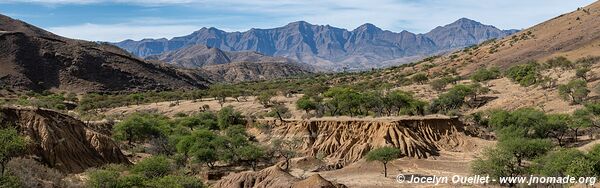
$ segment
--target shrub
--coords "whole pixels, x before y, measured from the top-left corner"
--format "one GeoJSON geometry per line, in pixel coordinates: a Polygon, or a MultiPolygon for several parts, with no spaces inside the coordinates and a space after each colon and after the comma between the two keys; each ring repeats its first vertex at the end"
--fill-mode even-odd
{"type": "Polygon", "coordinates": [[[167,175],[171,170],[171,165],[169,161],[166,157],[162,156],[152,156],[154,157],[149,157],[140,161],[136,164],[133,166],[132,171],[134,173],[142,175],[148,178],[152,178],[161,177],[167,175]]]}
{"type": "Polygon", "coordinates": [[[6,165],[10,160],[12,158],[19,155],[25,148],[27,144],[25,137],[20,136],[16,129],[12,128],[6,129],[0,129],[0,177],[4,176],[6,165]]]}
{"type": "Polygon", "coordinates": [[[583,153],[577,150],[573,149],[564,149],[552,152],[536,161],[535,171],[542,175],[549,176],[553,176],[558,177],[570,175],[571,176],[575,175],[594,176],[593,171],[593,165],[590,164],[583,153]],[[587,164],[587,167],[580,168],[582,164],[587,164]]]}
{"type": "Polygon", "coordinates": [[[8,175],[0,176],[0,187],[5,188],[13,188],[24,187],[22,183],[19,178],[19,177],[13,175],[7,174],[8,175]]]}
{"type": "Polygon", "coordinates": [[[36,187],[40,185],[47,184],[51,184],[56,187],[58,187],[65,182],[61,180],[66,176],[60,172],[56,169],[50,168],[32,159],[24,158],[15,158],[7,163],[7,168],[10,173],[15,176],[18,177],[23,187],[36,187]]]}
{"type": "Polygon", "coordinates": [[[536,84],[538,80],[539,74],[539,64],[533,61],[526,64],[518,65],[512,67],[507,70],[506,75],[509,78],[515,82],[520,84],[522,86],[530,86],[536,84]]]}
{"type": "Polygon", "coordinates": [[[499,68],[495,67],[489,69],[485,69],[485,68],[477,70],[476,72],[471,75],[470,79],[477,82],[481,82],[485,81],[499,78],[501,74],[499,68]]]}
{"type": "Polygon", "coordinates": [[[592,70],[591,69],[586,67],[583,67],[576,69],[576,74],[575,72],[576,78],[584,80],[587,80],[587,73],[592,70]]]}
{"type": "Polygon", "coordinates": [[[133,175],[122,176],[118,178],[117,183],[117,187],[123,188],[136,187],[146,187],[146,184],[148,180],[147,178],[141,175],[131,174],[133,175]]]}
{"type": "Polygon", "coordinates": [[[432,81],[431,80],[430,85],[432,88],[433,89],[437,91],[443,91],[448,84],[448,82],[446,80],[442,79],[437,79],[432,81]]]}
{"type": "Polygon", "coordinates": [[[425,82],[429,79],[426,74],[422,73],[418,73],[414,75],[413,75],[411,79],[412,79],[413,82],[420,84],[424,84],[424,82],[425,82]]]}
{"type": "Polygon", "coordinates": [[[568,69],[572,69],[575,67],[573,63],[566,58],[562,56],[559,56],[546,61],[546,65],[545,63],[546,68],[555,68],[568,69]]]}
{"type": "Polygon", "coordinates": [[[118,182],[118,179],[120,175],[117,171],[103,170],[96,169],[98,170],[92,170],[88,172],[87,171],[88,176],[87,187],[98,188],[116,187],[118,182]]]}

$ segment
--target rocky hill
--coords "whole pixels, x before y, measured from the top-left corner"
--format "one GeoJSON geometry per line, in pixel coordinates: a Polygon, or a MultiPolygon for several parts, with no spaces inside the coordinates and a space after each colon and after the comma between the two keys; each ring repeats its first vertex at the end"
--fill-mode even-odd
{"type": "Polygon", "coordinates": [[[274,62],[235,62],[235,63],[207,66],[203,67],[202,69],[205,74],[214,81],[219,82],[230,82],[228,83],[236,82],[251,81],[264,80],[268,80],[288,77],[296,75],[310,74],[312,71],[312,67],[296,63],[274,62]]]}
{"type": "Polygon", "coordinates": [[[79,173],[90,167],[98,167],[106,164],[117,163],[128,164],[130,163],[110,136],[97,132],[92,129],[87,127],[83,122],[67,115],[48,110],[29,108],[4,107],[0,109],[0,128],[5,128],[8,126],[13,126],[22,134],[30,139],[30,143],[27,152],[36,159],[53,168],[70,173],[79,173]]]}
{"type": "MultiPolygon", "coordinates": [[[[515,34],[515,35],[500,40],[488,42],[482,45],[443,57],[434,60],[432,63],[440,65],[438,68],[456,68],[463,74],[468,74],[481,67],[485,67],[496,66],[505,68],[513,65],[527,62],[533,60],[544,61],[555,57],[562,56],[574,61],[580,58],[592,56],[600,56],[600,2],[596,2],[590,5],[569,13],[561,15],[515,34]]],[[[431,69],[434,71],[438,69],[431,69]]]]}
{"type": "Polygon", "coordinates": [[[28,91],[59,90],[79,92],[101,92],[157,90],[204,88],[208,82],[200,73],[192,71],[182,71],[163,65],[147,63],[112,45],[70,39],[58,36],[26,23],[0,15],[0,86],[16,91],[28,91]]]}
{"type": "Polygon", "coordinates": [[[467,19],[461,19],[453,23],[437,28],[427,34],[416,34],[405,31],[398,33],[383,30],[371,24],[365,24],[351,31],[326,25],[313,25],[303,21],[291,23],[282,27],[270,29],[254,29],[244,32],[227,32],[214,28],[203,28],[187,36],[177,37],[170,40],[164,39],[146,39],[139,41],[127,40],[114,44],[134,54],[142,57],[159,54],[167,51],[171,51],[198,44],[214,47],[227,51],[254,51],[271,56],[280,56],[329,69],[340,70],[344,67],[362,69],[387,65],[386,61],[394,60],[396,64],[438,53],[479,43],[492,38],[500,38],[512,34],[515,30],[502,30],[467,19]]]}
{"type": "Polygon", "coordinates": [[[285,63],[296,63],[293,60],[281,57],[273,57],[250,51],[242,52],[226,52],[214,47],[210,47],[203,45],[194,45],[188,47],[182,48],[178,50],[170,51],[157,55],[148,56],[146,59],[151,60],[156,60],[179,66],[189,68],[200,68],[205,66],[226,64],[234,62],[262,62],[285,63]]]}
{"type": "Polygon", "coordinates": [[[256,52],[247,51],[243,52],[226,52],[214,47],[209,47],[202,45],[191,46],[157,55],[148,56],[146,59],[167,63],[175,66],[193,69],[194,68],[200,68],[211,80],[221,82],[232,82],[251,81],[280,78],[303,74],[311,73],[315,70],[309,65],[298,63],[288,58],[267,56],[256,52]]]}

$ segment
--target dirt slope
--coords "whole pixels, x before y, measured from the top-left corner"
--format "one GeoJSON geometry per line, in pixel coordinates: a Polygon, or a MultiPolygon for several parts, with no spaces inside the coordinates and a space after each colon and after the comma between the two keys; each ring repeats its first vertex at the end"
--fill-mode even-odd
{"type": "Polygon", "coordinates": [[[304,180],[299,179],[282,170],[278,166],[274,166],[255,172],[245,172],[232,174],[222,179],[210,187],[217,188],[341,188],[346,186],[339,184],[335,184],[326,180],[318,174],[310,177],[304,180]]]}
{"type": "Polygon", "coordinates": [[[52,89],[79,92],[100,92],[123,91],[180,89],[206,87],[208,81],[199,72],[189,71],[181,71],[167,66],[149,63],[133,57],[126,52],[114,46],[60,37],[26,23],[0,15],[0,87],[16,91],[32,90],[40,91],[52,89]]]}
{"type": "Polygon", "coordinates": [[[34,156],[38,160],[52,167],[64,172],[75,173],[83,172],[87,168],[100,166],[111,163],[121,163],[128,164],[129,162],[118,147],[116,143],[108,136],[97,132],[89,128],[81,121],[67,115],[48,110],[28,108],[5,107],[0,109],[0,114],[3,118],[0,121],[0,127],[12,126],[17,128],[17,130],[30,139],[30,144],[28,148],[28,153],[34,156]]]}
{"type": "Polygon", "coordinates": [[[438,70],[444,68],[458,68],[461,73],[468,74],[480,67],[491,66],[507,67],[514,64],[523,63],[532,60],[545,60],[557,56],[564,56],[572,60],[589,56],[600,56],[600,2],[596,2],[590,5],[552,19],[495,42],[488,42],[476,48],[449,55],[437,59],[432,63],[440,65],[432,70],[438,70]]]}

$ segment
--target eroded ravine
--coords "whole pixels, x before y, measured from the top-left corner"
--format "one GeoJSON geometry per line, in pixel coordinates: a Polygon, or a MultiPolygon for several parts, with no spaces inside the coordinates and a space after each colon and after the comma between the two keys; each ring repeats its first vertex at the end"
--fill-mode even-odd
{"type": "Polygon", "coordinates": [[[261,129],[253,131],[260,142],[267,143],[275,138],[290,139],[296,138],[302,140],[302,146],[298,150],[308,155],[322,157],[331,163],[344,165],[360,160],[366,153],[372,149],[385,146],[392,146],[400,149],[404,157],[425,158],[438,155],[438,151],[459,149],[464,144],[467,134],[463,123],[456,118],[441,116],[430,116],[426,117],[406,117],[373,119],[337,118],[324,118],[305,120],[289,120],[284,122],[277,120],[257,120],[254,125],[260,125],[261,129]]]}

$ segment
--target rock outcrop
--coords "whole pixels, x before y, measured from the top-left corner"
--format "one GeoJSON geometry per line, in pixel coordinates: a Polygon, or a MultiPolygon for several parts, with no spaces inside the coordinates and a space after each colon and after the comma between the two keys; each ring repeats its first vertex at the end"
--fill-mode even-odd
{"type": "Polygon", "coordinates": [[[307,120],[301,120],[282,122],[278,120],[261,120],[255,123],[267,125],[270,129],[256,136],[260,141],[267,142],[273,138],[292,139],[301,139],[303,143],[300,150],[311,156],[324,156],[330,163],[343,165],[358,161],[372,149],[384,146],[392,146],[400,149],[404,157],[425,158],[438,155],[438,151],[456,149],[463,145],[464,139],[467,134],[464,130],[464,126],[457,118],[445,117],[410,117],[408,118],[386,119],[346,119],[326,118],[307,120]]]}
{"type": "Polygon", "coordinates": [[[72,117],[61,113],[49,110],[30,108],[4,107],[0,109],[0,127],[3,128],[10,126],[14,127],[23,135],[27,137],[30,141],[27,151],[29,155],[51,167],[67,173],[79,173],[90,167],[96,167],[111,163],[130,164],[128,160],[123,154],[115,142],[108,136],[95,131],[87,127],[83,122],[72,117]]]}
{"type": "Polygon", "coordinates": [[[310,177],[304,180],[299,179],[282,170],[278,166],[273,166],[256,172],[244,172],[232,174],[225,177],[211,186],[215,188],[344,188],[346,186],[329,182],[317,174],[310,177]]]}

